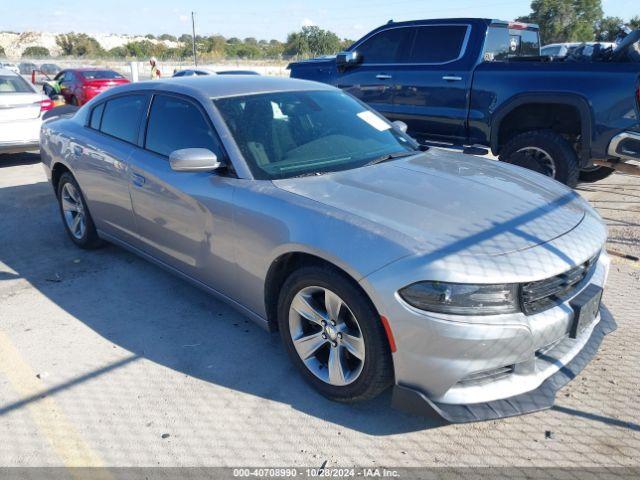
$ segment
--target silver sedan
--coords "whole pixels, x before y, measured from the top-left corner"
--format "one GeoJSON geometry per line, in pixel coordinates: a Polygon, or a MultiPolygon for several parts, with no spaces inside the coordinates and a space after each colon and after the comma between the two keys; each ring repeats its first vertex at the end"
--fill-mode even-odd
{"type": "Polygon", "coordinates": [[[459,422],[497,418],[551,407],[557,391],[583,368],[615,325],[600,301],[610,262],[603,247],[607,233],[597,213],[573,191],[541,175],[509,165],[418,145],[404,133],[402,123],[392,124],[354,98],[330,86],[296,80],[249,76],[206,76],[126,85],[98,96],[69,118],[46,121],[41,132],[42,160],[59,202],[62,220],[71,240],[82,248],[94,248],[107,241],[134,251],[233,305],[267,329],[279,331],[290,358],[310,384],[330,399],[347,402],[372,398],[392,385],[395,406],[459,422]]]}

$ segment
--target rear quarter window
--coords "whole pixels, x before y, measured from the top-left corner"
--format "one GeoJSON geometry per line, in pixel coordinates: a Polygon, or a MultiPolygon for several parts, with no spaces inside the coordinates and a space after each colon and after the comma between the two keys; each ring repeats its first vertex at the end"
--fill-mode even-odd
{"type": "Polygon", "coordinates": [[[102,103],[94,108],[92,111],[90,120],[89,125],[91,129],[99,130],[105,105],[106,104],[102,103]]]}
{"type": "Polygon", "coordinates": [[[133,94],[114,98],[105,102],[100,129],[101,132],[130,143],[137,144],[140,120],[146,105],[146,95],[142,94],[133,94]]]}

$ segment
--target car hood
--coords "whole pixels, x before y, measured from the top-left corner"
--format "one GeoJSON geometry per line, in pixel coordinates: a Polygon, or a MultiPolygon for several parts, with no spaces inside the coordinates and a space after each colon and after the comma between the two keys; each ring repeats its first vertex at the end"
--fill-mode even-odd
{"type": "Polygon", "coordinates": [[[416,253],[429,252],[462,255],[500,255],[530,248],[550,241],[570,231],[580,223],[590,208],[575,192],[554,180],[521,168],[493,161],[433,148],[426,152],[410,157],[366,167],[314,177],[305,177],[273,181],[278,188],[354,215],[385,228],[378,230],[416,253]]]}

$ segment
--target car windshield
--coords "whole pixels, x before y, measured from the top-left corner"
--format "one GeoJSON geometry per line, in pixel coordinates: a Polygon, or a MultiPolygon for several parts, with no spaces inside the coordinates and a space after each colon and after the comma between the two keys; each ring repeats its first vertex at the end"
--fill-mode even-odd
{"type": "Polygon", "coordinates": [[[301,91],[297,92],[281,92],[222,98],[214,101],[256,179],[277,179],[318,174],[361,167],[373,162],[411,153],[416,150],[417,145],[376,114],[369,110],[351,96],[339,91],[301,91]]]}
{"type": "Polygon", "coordinates": [[[119,79],[124,78],[122,75],[114,71],[106,70],[86,70],[81,72],[82,76],[87,79],[91,80],[104,79],[119,79]]]}
{"type": "Polygon", "coordinates": [[[33,93],[33,89],[29,85],[22,77],[15,75],[0,75],[0,94],[7,93],[33,93]]]}

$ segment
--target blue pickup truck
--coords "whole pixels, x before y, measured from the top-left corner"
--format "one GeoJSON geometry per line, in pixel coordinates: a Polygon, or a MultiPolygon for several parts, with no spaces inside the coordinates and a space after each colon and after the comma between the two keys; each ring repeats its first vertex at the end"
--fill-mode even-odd
{"type": "Polygon", "coordinates": [[[404,122],[413,136],[426,142],[488,147],[500,160],[536,170],[573,187],[578,181],[596,181],[609,175],[613,169],[617,162],[640,159],[640,55],[638,45],[640,31],[633,32],[616,48],[590,50],[590,55],[573,55],[560,61],[540,56],[539,32],[536,25],[481,19],[464,18],[413,21],[397,23],[391,22],[374,30],[356,42],[346,51],[335,56],[290,63],[291,77],[320,81],[337,86],[369,104],[391,120],[404,122]]]}

